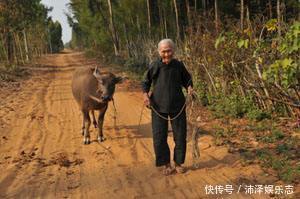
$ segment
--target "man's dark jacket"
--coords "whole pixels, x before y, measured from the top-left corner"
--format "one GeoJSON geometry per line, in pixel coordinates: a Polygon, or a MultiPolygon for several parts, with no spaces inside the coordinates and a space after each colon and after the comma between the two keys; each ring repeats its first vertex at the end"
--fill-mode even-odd
{"type": "Polygon", "coordinates": [[[165,113],[178,113],[183,106],[185,102],[185,98],[182,91],[182,87],[188,88],[188,86],[193,85],[192,81],[191,76],[185,67],[183,63],[173,58],[169,64],[164,64],[160,59],[151,63],[147,71],[144,79],[142,83],[143,92],[149,93],[152,83],[153,85],[153,92],[150,98],[151,104],[158,112],[165,113]]]}

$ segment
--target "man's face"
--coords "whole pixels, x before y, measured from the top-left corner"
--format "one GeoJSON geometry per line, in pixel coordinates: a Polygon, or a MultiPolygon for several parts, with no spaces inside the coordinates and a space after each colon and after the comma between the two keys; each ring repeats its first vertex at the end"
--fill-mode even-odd
{"type": "Polygon", "coordinates": [[[171,46],[167,43],[163,43],[162,45],[161,43],[159,50],[159,54],[162,59],[162,62],[166,64],[170,63],[173,57],[174,51],[171,46]]]}

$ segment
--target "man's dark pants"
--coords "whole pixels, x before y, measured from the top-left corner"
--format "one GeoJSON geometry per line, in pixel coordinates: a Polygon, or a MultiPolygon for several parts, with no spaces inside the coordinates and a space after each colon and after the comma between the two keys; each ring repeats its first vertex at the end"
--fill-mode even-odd
{"type": "MultiPolygon", "coordinates": [[[[156,157],[156,166],[162,166],[170,163],[170,150],[167,142],[168,132],[168,121],[160,117],[152,110],[152,125],[153,139],[154,149],[156,157]]],[[[186,118],[186,114],[185,109],[176,119],[171,121],[171,124],[173,132],[173,136],[175,144],[174,153],[174,159],[175,163],[179,165],[184,163],[186,152],[186,137],[187,131],[186,118]]],[[[163,116],[167,118],[168,117],[173,118],[179,113],[159,113],[163,116]]]]}

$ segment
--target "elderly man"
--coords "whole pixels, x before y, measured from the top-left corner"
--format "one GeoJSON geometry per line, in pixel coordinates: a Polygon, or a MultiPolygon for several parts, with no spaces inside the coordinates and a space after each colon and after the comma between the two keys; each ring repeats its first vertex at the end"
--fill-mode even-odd
{"type": "Polygon", "coordinates": [[[186,149],[186,134],[187,130],[185,106],[185,98],[182,90],[182,86],[188,90],[188,94],[192,94],[193,91],[192,86],[193,86],[191,76],[185,67],[183,63],[173,58],[175,50],[175,43],[170,39],[162,39],[158,45],[158,51],[161,58],[151,63],[147,71],[144,79],[142,83],[142,87],[144,98],[144,103],[152,108],[152,123],[153,141],[157,167],[164,166],[163,173],[167,175],[171,174],[174,170],[171,166],[170,161],[170,150],[167,142],[168,132],[168,117],[171,123],[175,145],[174,152],[175,172],[184,174],[185,170],[182,165],[185,161],[186,149]],[[152,84],[153,85],[153,89],[150,95],[149,92],[152,84]]]}

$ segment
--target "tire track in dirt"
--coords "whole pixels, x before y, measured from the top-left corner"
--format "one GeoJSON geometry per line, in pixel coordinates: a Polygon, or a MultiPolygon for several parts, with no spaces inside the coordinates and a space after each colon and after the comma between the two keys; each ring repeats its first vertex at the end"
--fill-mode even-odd
{"type": "MultiPolygon", "coordinates": [[[[43,115],[39,113],[38,109],[39,103],[43,103],[44,89],[46,85],[41,83],[39,86],[42,88],[36,87],[33,91],[32,96],[33,96],[32,100],[28,101],[28,105],[27,109],[22,108],[21,111],[25,111],[25,115],[21,118],[17,119],[12,119],[14,125],[9,129],[11,134],[10,139],[13,140],[13,145],[4,145],[4,148],[9,147],[5,150],[9,151],[6,157],[16,157],[14,158],[10,158],[12,163],[15,163],[14,167],[11,165],[8,166],[10,170],[5,179],[1,180],[1,184],[5,184],[5,186],[18,186],[18,181],[14,180],[13,175],[17,176],[18,178],[22,178],[22,174],[24,179],[28,179],[27,172],[30,161],[33,157],[29,157],[27,155],[33,156],[35,155],[34,144],[40,140],[42,136],[41,131],[38,127],[41,123],[41,119],[43,119],[43,115]],[[35,136],[32,136],[31,131],[36,130],[35,136]]],[[[16,104],[10,104],[13,106],[16,104]]],[[[16,98],[17,96],[13,97],[16,98]]]]}
{"type": "MultiPolygon", "coordinates": [[[[214,198],[205,194],[205,185],[221,185],[230,184],[235,185],[244,178],[254,182],[254,177],[262,175],[262,171],[256,166],[242,167],[239,161],[239,155],[228,154],[226,147],[216,147],[210,136],[203,134],[200,138],[201,159],[199,169],[192,169],[191,144],[189,140],[188,145],[186,165],[190,168],[187,173],[179,175],[162,176],[160,171],[154,167],[154,155],[152,143],[150,117],[149,110],[145,109],[139,128],[138,123],[142,107],[142,97],[140,92],[130,87],[130,81],[121,85],[116,89],[115,99],[117,110],[117,128],[114,128],[114,114],[112,105],[110,104],[104,123],[104,136],[109,139],[99,145],[96,141],[97,129],[91,128],[91,137],[93,142],[89,146],[82,145],[81,128],[81,115],[77,105],[71,94],[71,78],[75,68],[94,65],[95,61],[85,59],[82,53],[75,52],[63,52],[63,53],[44,57],[41,61],[41,68],[35,68],[31,70],[41,70],[41,75],[28,81],[14,96],[22,96],[22,100],[14,100],[10,103],[0,104],[0,108],[5,106],[7,110],[18,106],[18,111],[11,111],[8,115],[0,110],[0,121],[6,121],[1,136],[8,136],[5,141],[1,140],[0,153],[0,169],[4,172],[0,177],[0,196],[4,198],[100,198],[167,198],[214,198]],[[15,120],[18,124],[14,125],[15,120]]],[[[267,196],[248,196],[239,194],[218,196],[225,198],[270,198],[267,196]]],[[[168,139],[172,151],[174,147],[171,134],[168,139]]],[[[13,95],[5,100],[14,99],[13,95]]],[[[106,67],[102,70],[111,70],[106,67]]]]}

